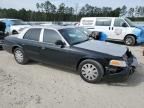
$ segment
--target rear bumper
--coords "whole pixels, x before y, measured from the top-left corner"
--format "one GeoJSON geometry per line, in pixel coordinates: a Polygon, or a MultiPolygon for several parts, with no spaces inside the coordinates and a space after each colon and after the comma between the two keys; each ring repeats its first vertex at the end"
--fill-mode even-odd
{"type": "Polygon", "coordinates": [[[137,60],[134,56],[130,58],[132,62],[126,67],[125,68],[121,68],[118,70],[110,68],[106,68],[106,73],[104,77],[104,78],[109,79],[119,80],[124,79],[128,79],[130,75],[132,75],[135,71],[136,68],[138,64],[137,60]]]}

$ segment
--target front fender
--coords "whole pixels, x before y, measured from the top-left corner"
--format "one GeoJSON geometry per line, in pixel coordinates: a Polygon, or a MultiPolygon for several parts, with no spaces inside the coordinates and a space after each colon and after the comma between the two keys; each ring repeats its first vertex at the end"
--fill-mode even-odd
{"type": "Polygon", "coordinates": [[[104,67],[108,65],[109,62],[110,61],[103,58],[100,58],[92,56],[85,56],[83,57],[79,60],[77,64],[76,69],[78,69],[80,63],[85,60],[88,59],[94,60],[98,62],[104,67]]]}

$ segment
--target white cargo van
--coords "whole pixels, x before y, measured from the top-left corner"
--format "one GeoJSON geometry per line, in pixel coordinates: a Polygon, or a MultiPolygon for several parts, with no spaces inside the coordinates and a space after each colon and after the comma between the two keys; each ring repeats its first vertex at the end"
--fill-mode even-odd
{"type": "Polygon", "coordinates": [[[126,45],[135,45],[136,43],[140,43],[144,42],[144,29],[140,27],[137,27],[133,24],[134,23],[127,18],[115,17],[85,17],[81,19],[80,24],[81,27],[84,27],[92,31],[96,31],[103,32],[108,36],[108,40],[113,40],[124,41],[126,45]]]}

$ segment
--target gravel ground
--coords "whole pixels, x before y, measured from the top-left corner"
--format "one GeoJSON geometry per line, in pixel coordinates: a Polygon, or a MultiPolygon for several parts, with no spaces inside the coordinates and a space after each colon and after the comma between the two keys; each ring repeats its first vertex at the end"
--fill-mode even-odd
{"type": "Polygon", "coordinates": [[[75,73],[68,70],[59,68],[53,67],[35,62],[32,62],[26,65],[20,65],[16,63],[12,55],[4,51],[0,50],[0,108],[142,108],[144,105],[144,56],[142,56],[142,50],[143,50],[141,46],[129,47],[138,59],[139,63],[135,73],[131,76],[129,80],[125,82],[113,83],[115,82],[103,82],[99,84],[90,84],[83,81],[80,76],[75,73]]]}

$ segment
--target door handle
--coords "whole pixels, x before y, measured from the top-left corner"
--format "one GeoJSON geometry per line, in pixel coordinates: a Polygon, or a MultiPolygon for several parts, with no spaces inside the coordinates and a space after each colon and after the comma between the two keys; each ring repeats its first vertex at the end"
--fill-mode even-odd
{"type": "Polygon", "coordinates": [[[110,29],[112,27],[109,27],[109,31],[110,29]]]}

